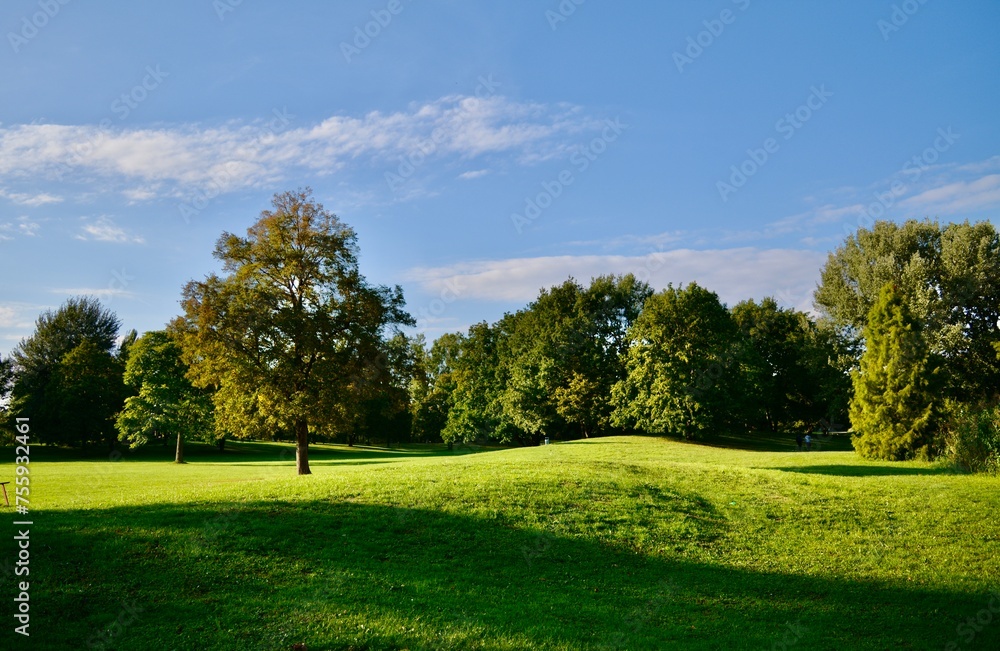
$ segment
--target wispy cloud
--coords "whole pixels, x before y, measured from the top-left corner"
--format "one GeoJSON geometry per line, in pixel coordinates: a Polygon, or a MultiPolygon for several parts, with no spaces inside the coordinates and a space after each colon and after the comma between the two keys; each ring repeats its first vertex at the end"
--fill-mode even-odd
{"type": "Polygon", "coordinates": [[[1000,205],[1000,174],[992,174],[970,181],[958,181],[924,191],[901,202],[901,206],[929,213],[950,215],[982,210],[1000,205]]]}
{"type": "Polygon", "coordinates": [[[76,287],[78,288],[55,288],[50,290],[50,293],[69,296],[93,296],[101,299],[108,300],[117,297],[129,298],[137,295],[133,292],[120,288],[111,287],[99,288],[76,287]]]}
{"type": "Polygon", "coordinates": [[[102,216],[93,221],[82,226],[82,233],[77,235],[77,239],[117,243],[132,243],[139,244],[144,243],[144,239],[140,236],[128,234],[125,230],[118,226],[108,217],[102,216]]]}
{"type": "Polygon", "coordinates": [[[470,180],[483,177],[489,174],[491,170],[485,169],[480,169],[478,170],[468,171],[463,173],[459,175],[459,178],[465,180],[470,180]]]}
{"type": "Polygon", "coordinates": [[[21,216],[16,221],[0,223],[0,241],[8,240],[12,240],[15,235],[20,235],[30,237],[36,236],[41,227],[40,223],[36,222],[25,216],[21,216]]]}
{"type": "Polygon", "coordinates": [[[0,188],[0,196],[7,199],[16,204],[33,207],[62,202],[64,198],[45,193],[33,194],[9,192],[0,188]]]}
{"type": "Polygon", "coordinates": [[[286,116],[281,130],[267,123],[232,122],[212,127],[191,124],[172,127],[115,130],[89,126],[34,124],[0,128],[0,179],[90,179],[96,175],[118,182],[110,186],[134,201],[150,199],[153,193],[175,194],[193,189],[210,187],[216,192],[226,192],[278,181],[302,168],[326,174],[360,162],[384,167],[413,152],[428,152],[426,156],[471,159],[486,154],[506,154],[525,164],[565,154],[571,135],[600,127],[598,123],[573,105],[517,102],[498,96],[487,98],[448,96],[432,102],[410,106],[407,110],[390,113],[376,111],[360,116],[335,115],[318,123],[294,128],[294,116],[286,116]]]}
{"type": "Polygon", "coordinates": [[[744,240],[757,240],[797,233],[804,235],[800,241],[808,245],[830,243],[829,235],[822,235],[830,225],[840,224],[839,237],[860,227],[870,227],[874,220],[933,217],[956,218],[1000,207],[1000,155],[982,161],[966,163],[948,163],[920,166],[911,165],[886,178],[874,182],[862,188],[836,188],[827,194],[836,195],[838,202],[824,202],[815,196],[806,198],[807,203],[819,204],[804,211],[770,223],[763,229],[742,234],[744,240]]]}
{"type": "Polygon", "coordinates": [[[468,299],[525,303],[536,298],[540,289],[561,283],[571,276],[585,283],[597,275],[633,273],[659,290],[671,283],[677,285],[694,281],[718,293],[725,302],[732,304],[745,299],[773,296],[786,305],[805,310],[811,309],[813,291],[826,254],[812,251],[788,249],[761,249],[743,248],[705,250],[679,249],[636,256],[602,255],[554,256],[465,262],[446,266],[414,268],[408,272],[408,277],[428,293],[437,294],[448,291],[458,295],[459,301],[468,299]]]}

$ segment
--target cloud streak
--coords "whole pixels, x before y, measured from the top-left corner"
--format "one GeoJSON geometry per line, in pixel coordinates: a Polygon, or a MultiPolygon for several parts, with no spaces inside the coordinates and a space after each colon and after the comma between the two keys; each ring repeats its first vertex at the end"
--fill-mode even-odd
{"type": "Polygon", "coordinates": [[[741,248],[704,250],[680,249],[634,256],[614,255],[573,255],[464,262],[446,266],[414,268],[407,273],[408,279],[419,284],[424,291],[434,294],[452,290],[461,301],[466,299],[526,303],[536,298],[541,288],[559,284],[571,276],[585,284],[598,275],[632,273],[657,289],[693,281],[719,294],[722,300],[731,305],[745,299],[773,296],[785,305],[808,311],[812,309],[812,294],[827,254],[813,251],[790,249],[761,249],[747,247],[741,248]]]}
{"type": "MultiPolygon", "coordinates": [[[[479,98],[454,95],[391,113],[374,111],[359,117],[336,115],[315,124],[294,127],[294,117],[276,109],[277,120],[255,123],[233,122],[213,127],[187,125],[165,128],[106,129],[98,126],[30,124],[0,128],[0,180],[59,179],[88,181],[96,177],[118,181],[116,189],[135,201],[150,199],[155,191],[167,195],[210,186],[225,192],[277,182],[293,172],[304,169],[325,174],[334,173],[350,164],[386,165],[400,156],[421,149],[429,139],[436,143],[434,156],[470,159],[487,154],[509,154],[522,163],[538,162],[564,153],[567,137],[597,127],[598,123],[573,105],[518,102],[501,97],[479,98]]],[[[48,202],[59,198],[38,195],[33,201],[48,202]]]]}

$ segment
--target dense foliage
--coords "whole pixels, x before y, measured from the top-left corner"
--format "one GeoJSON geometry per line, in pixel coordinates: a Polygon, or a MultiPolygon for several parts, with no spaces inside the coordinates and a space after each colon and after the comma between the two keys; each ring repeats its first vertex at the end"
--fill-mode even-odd
{"type": "Polygon", "coordinates": [[[920,324],[910,312],[899,291],[892,285],[886,285],[872,308],[864,330],[865,346],[859,369],[853,374],[854,392],[850,412],[854,433],[854,448],[864,457],[873,459],[902,460],[916,454],[925,458],[932,455],[935,408],[935,379],[920,324]]]}
{"type": "Polygon", "coordinates": [[[535,445],[543,441],[628,433],[667,434],[691,439],[734,432],[805,433],[819,428],[852,427],[858,452],[871,458],[900,459],[944,453],[970,471],[996,468],[995,414],[1000,406],[1000,237],[991,223],[880,222],[851,236],[829,256],[814,297],[819,317],[779,306],[772,297],[725,306],[715,293],[694,283],[656,291],[632,275],[596,277],[587,286],[573,279],[543,290],[525,308],[431,341],[399,330],[414,321],[405,311],[402,289],[370,285],[359,272],[355,232],[313,200],[308,190],[279,194],[243,237],[224,232],[214,250],[225,272],[184,286],[183,313],[165,331],[149,333],[136,343],[134,331],[116,346],[120,322],[94,298],[75,298],[39,317],[35,333],[0,363],[0,407],[6,415],[28,413],[42,441],[71,445],[175,439],[181,461],[184,439],[295,439],[299,473],[307,473],[310,441],[333,440],[391,445],[400,442],[469,442],[535,445]]]}
{"type": "Polygon", "coordinates": [[[226,276],[210,275],[203,281],[190,281],[183,290],[184,315],[173,322],[172,329],[178,336],[195,386],[218,388],[213,395],[217,426],[240,437],[271,431],[293,431],[297,442],[297,466],[299,474],[309,474],[308,451],[310,432],[332,432],[353,427],[358,412],[351,407],[362,403],[369,411],[382,409],[370,402],[380,399],[386,367],[378,362],[386,352],[386,331],[397,325],[413,324],[412,317],[403,311],[402,289],[370,285],[358,270],[355,232],[313,200],[308,190],[275,195],[271,210],[265,210],[243,237],[224,232],[217,243],[214,255],[223,263],[226,276]]]}

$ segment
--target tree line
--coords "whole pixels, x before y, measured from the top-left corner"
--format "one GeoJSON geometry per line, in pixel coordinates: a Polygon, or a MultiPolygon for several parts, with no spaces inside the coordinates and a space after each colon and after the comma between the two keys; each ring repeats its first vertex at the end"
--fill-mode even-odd
{"type": "Polygon", "coordinates": [[[302,190],[277,195],[244,237],[224,232],[214,248],[223,270],[182,288],[182,313],[160,331],[120,336],[121,322],[94,298],[80,297],[38,317],[35,332],[0,362],[0,396],[6,415],[31,414],[34,432],[46,442],[79,446],[176,440],[178,461],[183,461],[183,440],[225,441],[226,437],[294,440],[298,473],[307,475],[309,442],[486,442],[531,445],[550,439],[638,433],[696,439],[731,431],[789,432],[852,426],[856,450],[867,457],[893,459],[950,455],[971,469],[987,469],[999,459],[1000,243],[991,223],[880,222],[851,236],[829,256],[815,294],[815,315],[779,306],[773,297],[725,306],[715,293],[694,283],[655,290],[632,275],[596,277],[586,285],[572,279],[544,290],[523,309],[432,341],[405,333],[415,320],[406,312],[402,288],[373,285],[358,271],[356,233],[302,190]]]}

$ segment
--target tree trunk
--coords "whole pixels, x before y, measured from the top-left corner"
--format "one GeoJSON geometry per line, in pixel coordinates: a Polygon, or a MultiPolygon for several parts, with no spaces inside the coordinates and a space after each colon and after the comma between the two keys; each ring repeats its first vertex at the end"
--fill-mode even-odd
{"type": "Polygon", "coordinates": [[[306,475],[311,474],[308,459],[308,421],[303,418],[296,421],[295,425],[296,439],[296,458],[297,474],[302,475],[306,475]]]}
{"type": "Polygon", "coordinates": [[[217,440],[217,446],[220,453],[224,453],[225,443],[225,437],[222,437],[217,440]]]}
{"type": "Polygon", "coordinates": [[[175,463],[180,464],[185,463],[184,459],[183,442],[183,434],[178,433],[177,437],[175,457],[175,463]]]}
{"type": "Polygon", "coordinates": [[[348,435],[348,446],[353,448],[354,444],[354,436],[355,435],[352,434],[348,435]]]}

